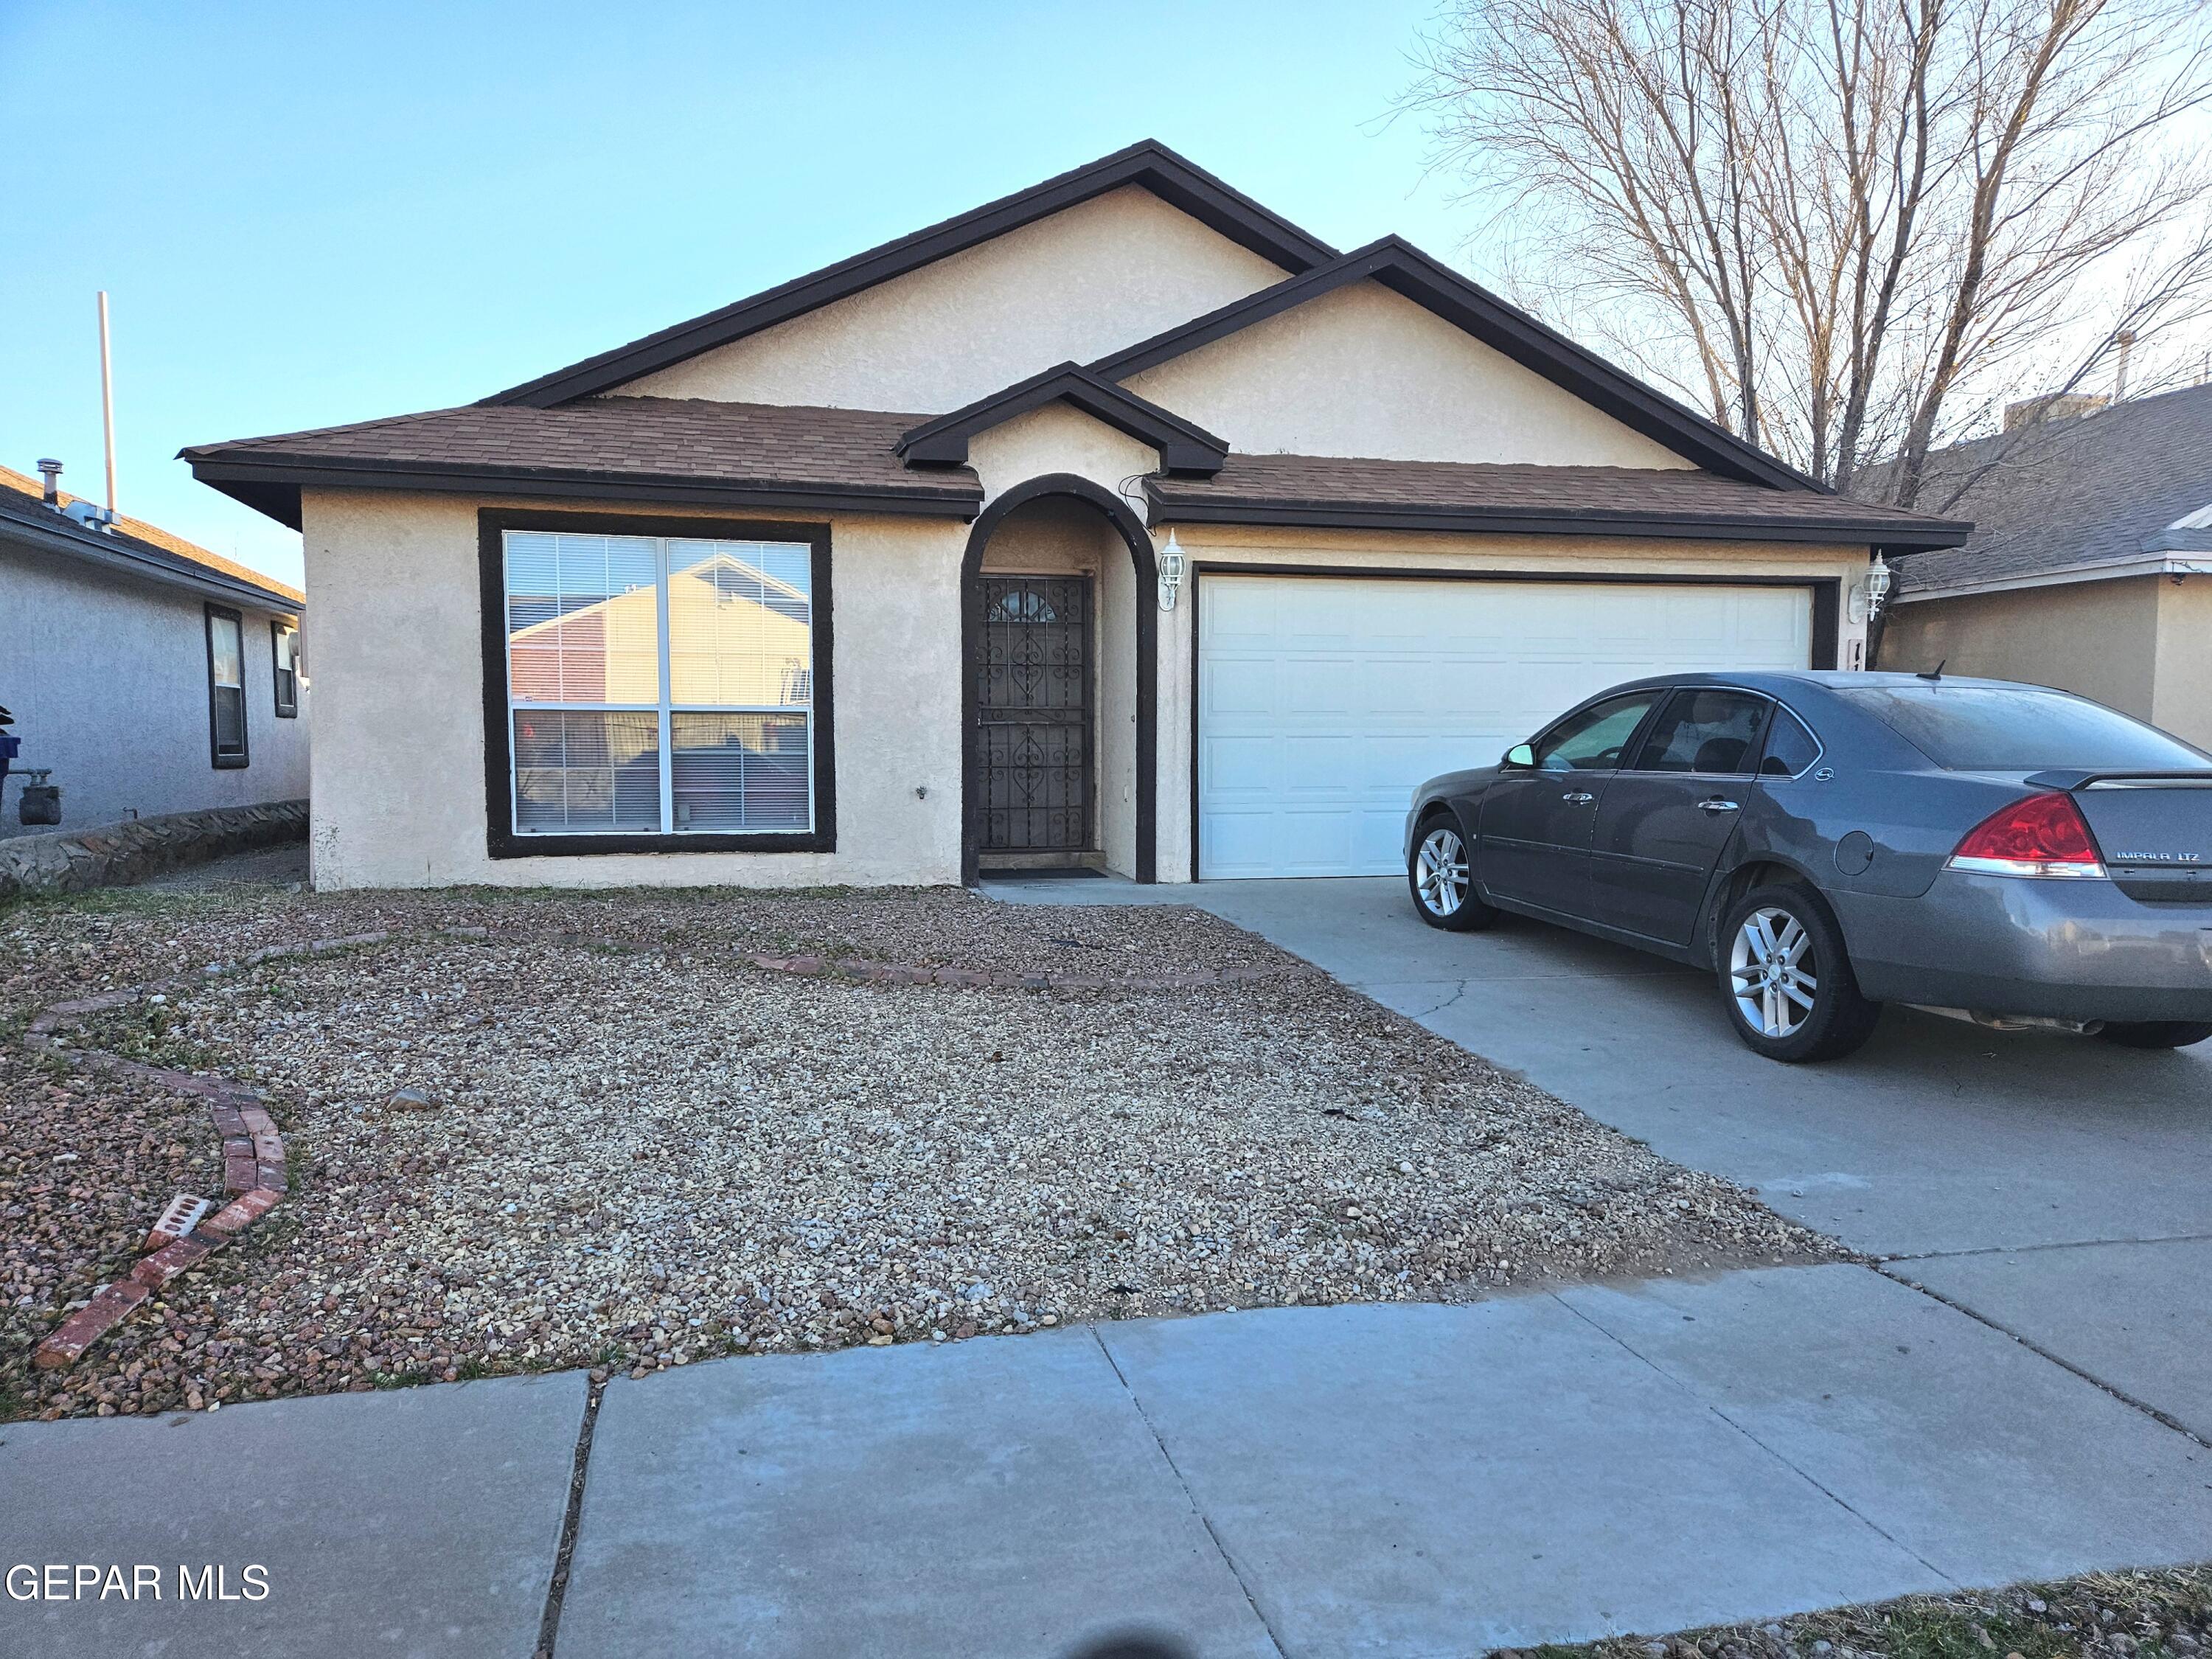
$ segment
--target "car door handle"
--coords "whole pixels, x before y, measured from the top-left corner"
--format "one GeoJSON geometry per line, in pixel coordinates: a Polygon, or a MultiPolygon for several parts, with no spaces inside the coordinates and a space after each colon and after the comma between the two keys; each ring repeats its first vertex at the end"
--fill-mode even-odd
{"type": "Polygon", "coordinates": [[[1699,809],[1710,814],[1717,814],[1738,811],[1740,807],[1738,802],[1714,796],[1698,803],[1699,809]]]}
{"type": "Polygon", "coordinates": [[[1589,804],[1595,799],[1595,794],[1586,792],[1574,792],[1563,794],[1561,799],[1565,802],[1577,805],[1589,804]]]}

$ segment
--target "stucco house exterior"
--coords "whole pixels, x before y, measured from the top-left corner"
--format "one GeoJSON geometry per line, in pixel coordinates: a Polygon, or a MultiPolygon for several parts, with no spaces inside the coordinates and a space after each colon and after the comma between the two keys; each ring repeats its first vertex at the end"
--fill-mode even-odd
{"type": "Polygon", "coordinates": [[[1711,664],[1855,665],[1864,639],[1850,596],[1874,551],[1956,545],[1967,526],[1841,500],[1395,238],[1341,253],[1158,144],[1146,142],[957,217],[464,407],[185,451],[199,478],[303,531],[317,618],[314,876],[317,885],[957,883],[997,866],[1089,864],[1144,881],[1389,871],[1413,784],[1446,766],[1492,757],[1576,700],[1620,678],[1711,664]]]}
{"type": "Polygon", "coordinates": [[[44,479],[0,467],[0,706],[11,711],[21,750],[0,793],[0,836],[85,829],[139,818],[302,799],[309,793],[309,698],[299,644],[305,603],[301,592],[140,520],[111,515],[58,488],[58,468],[44,479]],[[23,775],[40,769],[60,791],[58,826],[20,821],[23,775]]]}
{"type": "Polygon", "coordinates": [[[2104,405],[2102,399],[2075,399],[2078,411],[1931,454],[1923,499],[1949,500],[1976,527],[1965,546],[1903,558],[1880,650],[1881,666],[1923,672],[1946,661],[1951,672],[2048,684],[2088,696],[2212,750],[2212,384],[2104,405]]]}

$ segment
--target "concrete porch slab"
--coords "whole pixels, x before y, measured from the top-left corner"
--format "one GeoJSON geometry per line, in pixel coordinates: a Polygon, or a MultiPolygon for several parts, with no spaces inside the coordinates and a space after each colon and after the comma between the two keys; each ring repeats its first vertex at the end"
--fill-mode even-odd
{"type": "Polygon", "coordinates": [[[348,1654],[528,1659],[537,1643],[587,1393],[584,1375],[572,1373],[378,1393],[302,1398],[166,1417],[0,1425],[0,1565],[53,1563],[157,1566],[161,1600],[0,1601],[0,1653],[47,1656],[158,1654],[170,1659],[348,1654]],[[221,1565],[235,1595],[249,1563],[266,1568],[266,1599],[179,1603],[178,1568],[221,1565]]]}

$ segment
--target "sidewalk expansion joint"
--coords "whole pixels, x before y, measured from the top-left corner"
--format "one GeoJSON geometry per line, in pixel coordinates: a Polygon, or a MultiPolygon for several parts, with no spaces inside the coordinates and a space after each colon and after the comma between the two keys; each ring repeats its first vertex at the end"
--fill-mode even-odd
{"type": "Polygon", "coordinates": [[[1259,1605],[1249,1583],[1182,1474],[1174,1457],[1096,1325],[1089,1328],[1093,1339],[1129,1398],[1133,1407],[1216,1550],[1237,1584],[1276,1654],[1287,1659],[1282,1640],[1259,1605]]]}
{"type": "Polygon", "coordinates": [[[579,1529],[597,1416],[607,1383],[591,1382],[573,1456],[571,1478],[533,1659],[553,1659],[577,1534],[579,1529]]]}
{"type": "Polygon", "coordinates": [[[2118,1402],[2142,1414],[2203,1448],[2212,1450],[2212,1442],[2171,1414],[2118,1388],[2092,1372],[1972,1308],[1877,1263],[1875,1271],[2005,1337],[2042,1358],[2087,1382],[2118,1402]]]}
{"type": "Polygon", "coordinates": [[[2052,1241],[2035,1243],[1975,1247],[1950,1250],[1936,1250],[1880,1255],[1876,1259],[1882,1262],[1910,1263],[2002,1255],[2019,1255],[2106,1247],[2212,1242],[2212,1232],[2148,1237],[2052,1241]]]}
{"type": "Polygon", "coordinates": [[[1956,1579],[1839,1495],[1796,1462],[1765,1441],[1715,1403],[1702,1397],[1686,1381],[1673,1374],[1610,1329],[1553,1292],[1553,1299],[1671,1384],[1758,1449],[1789,1470],[1849,1515],[1916,1561],[1952,1589],[1965,1588],[1956,1579]]]}

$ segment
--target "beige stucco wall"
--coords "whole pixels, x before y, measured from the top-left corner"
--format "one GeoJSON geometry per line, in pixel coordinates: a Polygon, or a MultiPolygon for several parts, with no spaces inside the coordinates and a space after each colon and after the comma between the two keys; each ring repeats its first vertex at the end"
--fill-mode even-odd
{"type": "Polygon", "coordinates": [[[1412,301],[1371,281],[1348,285],[1133,377],[1128,388],[1206,428],[1243,452],[1465,462],[1604,465],[1635,468],[1683,468],[1692,465],[1412,301]]]}
{"type": "MultiPolygon", "coordinates": [[[[1109,494],[1122,494],[1121,484],[1159,470],[1158,451],[1065,404],[1053,404],[1010,420],[976,435],[969,444],[969,465],[978,474],[988,501],[1018,484],[1051,474],[1071,474],[1097,484],[1109,494]]],[[[1134,483],[1124,495],[1142,517],[1141,498],[1134,483]]]]}
{"type": "MultiPolygon", "coordinates": [[[[309,490],[303,498],[305,555],[315,616],[313,876],[319,888],[404,887],[466,884],[565,886],[954,883],[960,875],[959,568],[969,527],[956,520],[857,516],[832,520],[832,591],[838,850],[822,854],[656,854],[491,860],[486,851],[477,511],[484,506],[545,504],[391,493],[309,490]]],[[[652,511],[593,505],[592,512],[652,511]]]]}
{"type": "Polygon", "coordinates": [[[2141,718],[2154,719],[2154,687],[2160,666],[2161,592],[2159,578],[2146,577],[2052,586],[1898,604],[1887,617],[1878,665],[1886,670],[1924,672],[1943,663],[1950,673],[2044,684],[2078,693],[2141,718]]]}
{"type": "MultiPolygon", "coordinates": [[[[1869,550],[1864,546],[1802,547],[1679,540],[1300,531],[1204,526],[1176,527],[1176,539],[1194,562],[1406,569],[1630,573],[1653,575],[1755,575],[1839,579],[1845,592],[1866,570],[1869,550]]],[[[1162,882],[1190,880],[1194,871],[1191,793],[1194,653],[1188,586],[1175,611],[1161,616],[1159,641],[1158,869],[1162,882]]],[[[1848,606],[1839,629],[1838,661],[1850,663],[1854,645],[1863,646],[1863,627],[1849,621],[1848,606]]],[[[1155,544],[1164,544],[1165,530],[1155,532],[1155,544]]]]}
{"type": "Polygon", "coordinates": [[[2162,580],[2158,591],[2157,666],[2151,719],[2157,724],[2202,748],[2212,750],[2212,576],[2198,575],[2162,580]]]}
{"type": "Polygon", "coordinates": [[[623,386],[623,393],[933,413],[951,410],[1062,361],[1085,362],[1137,342],[1279,281],[1287,273],[1133,185],[1077,205],[836,303],[623,386]]]}

